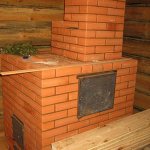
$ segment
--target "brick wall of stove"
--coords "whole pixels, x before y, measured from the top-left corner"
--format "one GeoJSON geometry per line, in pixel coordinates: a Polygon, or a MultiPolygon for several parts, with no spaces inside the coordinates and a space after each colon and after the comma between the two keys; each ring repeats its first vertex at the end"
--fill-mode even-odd
{"type": "Polygon", "coordinates": [[[65,0],[65,8],[64,21],[54,21],[52,24],[52,53],[60,55],[74,59],[84,61],[101,60],[105,60],[116,59],[121,58],[122,54],[123,33],[124,23],[125,0],[109,0],[104,1],[100,0],[65,0]]]}
{"type": "MultiPolygon", "coordinates": [[[[24,133],[25,149],[30,150],[45,150],[50,148],[51,143],[76,134],[86,131],[99,126],[102,126],[106,123],[132,113],[133,106],[135,85],[136,71],[137,61],[130,59],[122,59],[118,61],[94,63],[90,63],[82,65],[72,66],[64,66],[46,71],[40,72],[22,74],[7,76],[3,77],[3,87],[4,109],[5,132],[10,147],[13,146],[11,117],[14,113],[24,124],[24,133]],[[77,75],[80,74],[102,72],[107,71],[111,71],[113,70],[117,70],[117,77],[116,82],[114,107],[113,109],[98,113],[84,117],[80,119],[77,119],[77,112],[78,90],[78,84],[77,75]]],[[[9,70],[6,65],[10,66],[13,65],[11,61],[2,59],[2,70],[9,70]]]]}

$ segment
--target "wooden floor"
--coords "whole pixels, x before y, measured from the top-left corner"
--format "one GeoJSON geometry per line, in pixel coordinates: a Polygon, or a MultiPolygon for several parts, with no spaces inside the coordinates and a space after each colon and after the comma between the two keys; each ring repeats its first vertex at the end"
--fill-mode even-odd
{"type": "MultiPolygon", "coordinates": [[[[1,128],[0,133],[0,150],[8,150],[8,148],[4,134],[4,132],[1,128]]],[[[149,145],[145,147],[141,149],[138,150],[150,150],[150,145],[149,145]]],[[[137,110],[133,111],[136,113],[139,111],[137,110]]]]}

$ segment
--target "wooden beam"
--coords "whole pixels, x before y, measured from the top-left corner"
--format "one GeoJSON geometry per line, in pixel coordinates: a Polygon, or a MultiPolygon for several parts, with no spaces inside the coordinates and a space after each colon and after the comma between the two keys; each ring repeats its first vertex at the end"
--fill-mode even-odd
{"type": "Polygon", "coordinates": [[[150,109],[145,111],[144,111],[119,120],[111,123],[102,128],[97,128],[87,132],[79,134],[69,138],[52,144],[52,150],[101,150],[108,149],[106,150],[127,149],[135,149],[140,148],[150,143],[150,115],[150,109]]]}
{"type": "Polygon", "coordinates": [[[4,76],[9,75],[19,74],[26,73],[36,72],[40,71],[49,70],[49,67],[45,68],[41,68],[35,69],[30,69],[22,70],[12,71],[0,72],[0,75],[4,76]]]}

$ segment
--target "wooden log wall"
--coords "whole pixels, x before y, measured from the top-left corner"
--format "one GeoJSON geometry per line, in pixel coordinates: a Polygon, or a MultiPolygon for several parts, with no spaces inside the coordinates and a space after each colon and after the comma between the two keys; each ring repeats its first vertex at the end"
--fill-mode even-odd
{"type": "Polygon", "coordinates": [[[137,82],[136,89],[135,102],[135,106],[145,109],[150,108],[150,0],[127,0],[126,13],[125,22],[124,41],[124,45],[123,49],[124,55],[138,59],[138,67],[137,82]]]}
{"type": "MultiPolygon", "coordinates": [[[[3,47],[8,44],[13,43],[19,42],[30,41],[43,53],[47,53],[50,49],[51,43],[51,21],[54,20],[61,20],[63,19],[64,9],[64,0],[0,0],[0,48],[3,47]]],[[[2,128],[2,100],[1,87],[0,89],[0,132],[2,128]]],[[[0,88],[1,86],[1,77],[0,79],[0,88]]]]}

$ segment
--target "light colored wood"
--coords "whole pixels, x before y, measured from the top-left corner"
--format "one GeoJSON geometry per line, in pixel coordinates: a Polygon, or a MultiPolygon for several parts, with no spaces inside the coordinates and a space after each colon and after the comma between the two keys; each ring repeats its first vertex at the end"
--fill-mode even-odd
{"type": "Polygon", "coordinates": [[[150,109],[145,111],[116,121],[109,124],[102,128],[97,128],[87,132],[79,134],[69,138],[52,144],[53,150],[101,150],[108,149],[106,150],[126,149],[128,150],[133,148],[134,149],[142,147],[150,143],[150,109]]]}
{"type": "Polygon", "coordinates": [[[30,69],[22,70],[12,71],[0,72],[0,73],[2,76],[11,75],[17,74],[28,73],[40,71],[49,70],[49,67],[45,68],[41,68],[35,69],[30,69]]]}

